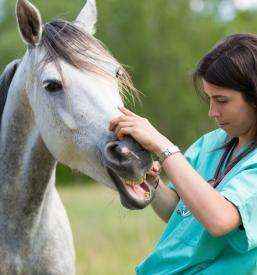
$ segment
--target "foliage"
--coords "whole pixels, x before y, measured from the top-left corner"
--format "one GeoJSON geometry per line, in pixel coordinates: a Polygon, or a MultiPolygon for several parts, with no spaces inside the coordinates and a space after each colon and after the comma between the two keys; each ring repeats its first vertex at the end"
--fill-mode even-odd
{"type": "MultiPolygon", "coordinates": [[[[238,12],[234,20],[230,21],[219,21],[217,14],[220,0],[205,0],[205,4],[211,3],[209,11],[195,12],[190,9],[190,1],[184,0],[165,1],[161,0],[132,0],[128,1],[108,0],[97,0],[99,17],[97,37],[106,44],[111,51],[121,62],[130,66],[129,70],[136,86],[144,95],[142,97],[143,105],[138,104],[134,107],[130,105],[136,112],[149,118],[152,123],[164,134],[184,149],[194,141],[200,135],[214,128],[214,124],[207,118],[207,106],[196,96],[191,84],[191,74],[201,56],[205,54],[212,45],[224,36],[236,32],[257,32],[257,20],[256,11],[238,12]]],[[[6,13],[5,20],[0,23],[1,44],[0,49],[0,70],[13,59],[23,54],[25,47],[19,37],[16,27],[14,11],[15,0],[7,0],[6,5],[6,13]]],[[[73,21],[86,1],[82,0],[67,1],[63,0],[48,1],[32,0],[42,13],[43,22],[55,17],[61,17],[73,21]]]]}

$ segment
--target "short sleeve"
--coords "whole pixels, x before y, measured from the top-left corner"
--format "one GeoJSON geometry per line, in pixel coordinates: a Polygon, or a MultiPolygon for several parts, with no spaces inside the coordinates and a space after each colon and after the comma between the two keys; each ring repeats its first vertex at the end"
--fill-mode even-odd
{"type": "Polygon", "coordinates": [[[231,246],[237,251],[243,253],[257,247],[257,163],[254,168],[252,165],[252,167],[240,172],[231,179],[223,188],[220,192],[223,196],[236,206],[241,216],[243,227],[233,231],[232,234],[228,234],[227,239],[231,246]]]}

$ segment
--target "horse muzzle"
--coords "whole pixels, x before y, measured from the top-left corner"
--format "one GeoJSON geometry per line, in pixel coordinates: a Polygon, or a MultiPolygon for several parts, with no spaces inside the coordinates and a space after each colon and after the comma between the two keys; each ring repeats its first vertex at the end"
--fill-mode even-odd
{"type": "Polygon", "coordinates": [[[131,209],[141,209],[147,206],[153,200],[155,189],[146,182],[146,174],[152,166],[153,161],[150,152],[145,150],[130,137],[126,137],[121,141],[111,141],[106,144],[104,148],[104,160],[108,173],[117,189],[120,195],[121,202],[124,207],[131,209]]]}

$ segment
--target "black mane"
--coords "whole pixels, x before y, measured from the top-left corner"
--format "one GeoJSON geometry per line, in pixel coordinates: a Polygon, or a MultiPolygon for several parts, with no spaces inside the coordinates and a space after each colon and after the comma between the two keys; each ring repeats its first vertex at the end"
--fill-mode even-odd
{"type": "Polygon", "coordinates": [[[15,74],[21,59],[17,59],[8,64],[4,71],[0,76],[0,127],[1,125],[2,116],[3,112],[7,97],[10,85],[15,74]]]}

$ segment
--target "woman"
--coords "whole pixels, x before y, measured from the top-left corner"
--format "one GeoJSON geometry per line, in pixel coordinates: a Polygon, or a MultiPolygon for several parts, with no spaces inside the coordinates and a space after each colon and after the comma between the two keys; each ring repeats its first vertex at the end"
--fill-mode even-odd
{"type": "Polygon", "coordinates": [[[115,132],[118,138],[122,139],[125,135],[130,135],[146,149],[154,153],[160,157],[164,171],[171,182],[168,187],[158,180],[158,168],[156,164],[149,173],[149,182],[156,187],[156,195],[152,205],[156,213],[167,222],[167,227],[151,255],[135,269],[138,274],[151,275],[164,274],[257,274],[257,121],[257,34],[236,34],[227,37],[219,43],[202,58],[193,76],[195,86],[198,91],[202,88],[209,102],[209,116],[217,121],[218,129],[203,136],[190,147],[183,156],[175,145],[152,126],[146,119],[142,118],[122,107],[119,109],[123,114],[111,122],[111,127],[115,132]]]}

